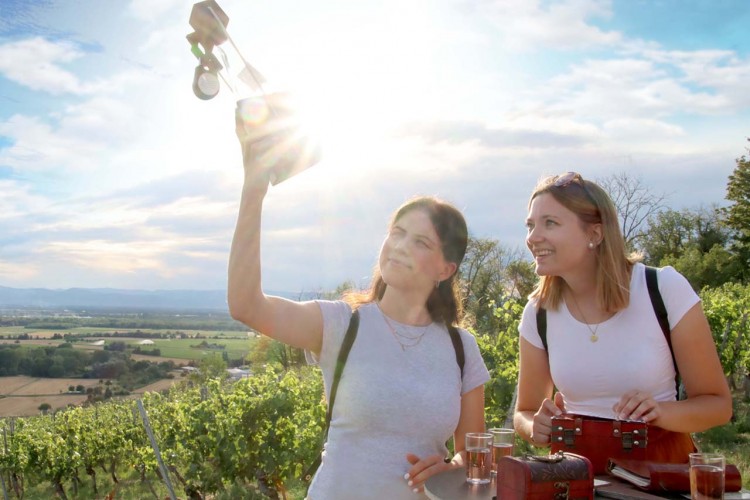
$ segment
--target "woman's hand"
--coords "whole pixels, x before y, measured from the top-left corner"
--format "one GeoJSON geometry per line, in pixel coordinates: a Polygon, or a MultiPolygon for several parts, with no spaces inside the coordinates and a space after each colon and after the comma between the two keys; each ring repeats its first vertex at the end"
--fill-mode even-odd
{"type": "Polygon", "coordinates": [[[624,420],[637,420],[649,423],[655,422],[661,415],[660,406],[658,402],[654,400],[651,394],[636,390],[632,390],[627,392],[621,397],[620,401],[612,407],[617,419],[624,420]]]}
{"type": "Polygon", "coordinates": [[[443,456],[437,455],[433,455],[421,460],[417,455],[409,453],[406,456],[407,461],[412,465],[404,477],[408,485],[416,493],[420,493],[424,491],[424,482],[430,477],[436,474],[464,466],[459,454],[452,460],[446,463],[443,456]]]}
{"type": "Polygon", "coordinates": [[[258,195],[263,195],[267,192],[270,174],[271,161],[278,152],[279,146],[285,138],[286,130],[273,130],[273,119],[269,119],[261,124],[246,123],[242,112],[238,109],[235,113],[235,131],[241,146],[245,176],[245,189],[250,188],[258,195]]]}
{"type": "Polygon", "coordinates": [[[552,416],[561,416],[564,412],[564,402],[562,394],[559,392],[554,395],[554,400],[546,398],[542,403],[538,411],[534,414],[533,419],[531,437],[531,443],[534,445],[548,445],[550,441],[552,422],[552,416]]]}

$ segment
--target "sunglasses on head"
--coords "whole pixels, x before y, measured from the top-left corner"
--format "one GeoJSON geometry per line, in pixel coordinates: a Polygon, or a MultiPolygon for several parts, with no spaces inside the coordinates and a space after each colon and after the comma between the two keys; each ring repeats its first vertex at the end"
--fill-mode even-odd
{"type": "Polygon", "coordinates": [[[578,184],[585,188],[585,185],[582,177],[579,173],[570,171],[563,174],[558,175],[556,179],[553,184],[555,187],[559,187],[563,188],[568,186],[572,183],[577,181],[578,184]]]}
{"type": "Polygon", "coordinates": [[[574,183],[580,186],[583,190],[585,194],[598,210],[598,204],[587,188],[584,180],[580,174],[576,172],[569,171],[563,174],[558,175],[553,184],[554,187],[565,188],[574,183]]]}

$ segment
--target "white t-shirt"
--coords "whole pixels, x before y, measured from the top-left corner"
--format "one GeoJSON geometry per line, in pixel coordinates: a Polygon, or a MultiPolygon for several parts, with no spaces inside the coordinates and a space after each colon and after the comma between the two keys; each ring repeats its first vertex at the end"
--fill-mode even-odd
{"type": "MultiPolygon", "coordinates": [[[[413,453],[422,458],[436,454],[447,456],[446,442],[452,435],[459,421],[461,395],[487,382],[489,375],[474,337],[464,330],[459,329],[464,348],[465,362],[462,382],[454,348],[446,327],[434,322],[418,344],[403,350],[393,336],[376,304],[361,305],[358,334],[351,350],[339,384],[326,446],[321,465],[311,483],[307,497],[313,500],[418,499],[426,496],[413,493],[403,476],[411,466],[406,459],[406,453],[413,453]]],[[[308,353],[308,361],[318,361],[323,373],[325,392],[328,398],[338,353],[351,317],[351,307],[345,302],[319,301],[324,321],[322,349],[318,360],[308,353]]],[[[391,320],[395,327],[405,329],[409,327],[391,320]]]]}
{"type": "MultiPolygon", "coordinates": [[[[612,408],[625,392],[634,389],[651,393],[656,401],[672,401],[676,399],[675,372],[670,350],[652,307],[645,278],[645,266],[639,263],[634,266],[631,279],[629,306],[601,324],[589,326],[596,329],[598,342],[590,342],[591,330],[573,317],[564,301],[557,311],[547,310],[547,331],[548,355],[553,382],[564,397],[566,412],[608,418],[616,418],[612,408]]],[[[686,279],[670,266],[658,270],[658,285],[666,308],[671,330],[682,319],[686,312],[700,300],[686,279]]],[[[536,317],[536,301],[529,301],[525,307],[519,330],[522,337],[538,348],[544,348],[537,330],[536,317]]]]}

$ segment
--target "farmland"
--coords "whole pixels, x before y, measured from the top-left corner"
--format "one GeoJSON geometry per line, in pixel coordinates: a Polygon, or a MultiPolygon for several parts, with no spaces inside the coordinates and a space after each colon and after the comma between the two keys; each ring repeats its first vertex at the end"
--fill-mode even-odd
{"type": "MultiPolygon", "coordinates": [[[[5,315],[0,331],[0,347],[25,352],[46,349],[54,356],[62,348],[71,348],[80,351],[93,352],[102,351],[123,353],[135,363],[146,361],[154,364],[172,362],[176,368],[188,365],[196,365],[207,356],[218,355],[230,366],[242,364],[258,340],[255,335],[227,324],[227,319],[198,316],[194,319],[195,328],[184,328],[191,325],[191,317],[182,315],[171,323],[168,317],[142,317],[138,315],[124,318],[119,314],[112,317],[80,318],[66,316],[63,320],[45,317],[36,319],[23,318],[15,323],[5,315]],[[91,323],[104,324],[110,323],[117,324],[115,328],[103,326],[91,326],[91,323]],[[133,328],[120,327],[124,323],[133,328]]],[[[115,380],[103,377],[79,378],[45,378],[28,374],[14,375],[0,378],[0,416],[25,416],[38,414],[42,405],[48,405],[53,410],[81,404],[91,397],[92,391],[102,395],[107,389],[116,394],[123,388],[115,380]],[[70,392],[71,387],[79,389],[70,392]]],[[[184,373],[176,369],[168,378],[129,386],[122,397],[128,398],[137,397],[148,391],[161,391],[184,379],[184,373]]]]}
{"type": "Polygon", "coordinates": [[[80,404],[86,400],[86,394],[67,392],[70,386],[82,385],[86,387],[96,386],[99,381],[90,379],[61,378],[57,379],[39,378],[24,376],[12,376],[10,377],[0,377],[0,416],[11,415],[18,416],[39,414],[38,407],[43,403],[47,403],[53,408],[60,408],[71,404],[75,405],[80,404]]]}

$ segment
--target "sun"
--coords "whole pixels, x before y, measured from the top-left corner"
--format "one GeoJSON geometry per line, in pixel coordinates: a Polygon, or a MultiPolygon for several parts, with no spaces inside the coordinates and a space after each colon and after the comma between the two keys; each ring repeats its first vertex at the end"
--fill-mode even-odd
{"type": "Polygon", "coordinates": [[[371,158],[385,154],[388,143],[408,123],[423,120],[436,109],[435,100],[443,97],[432,95],[436,77],[436,30],[429,20],[428,3],[406,2],[407,6],[400,5],[362,18],[359,24],[344,25],[333,20],[330,27],[312,23],[310,32],[300,34],[298,38],[306,41],[303,50],[298,43],[284,50],[297,53],[294,66],[285,68],[284,81],[295,99],[297,111],[304,131],[320,143],[327,169],[339,173],[352,168],[352,162],[356,160],[358,169],[377,168],[371,158]]]}
{"type": "MultiPolygon", "coordinates": [[[[289,103],[279,107],[283,120],[259,107],[247,113],[248,124],[265,119],[275,120],[281,128],[294,121],[295,132],[284,144],[274,144],[269,161],[280,161],[279,157],[299,152],[301,142],[308,142],[302,148],[307,156],[302,163],[321,153],[320,173],[308,182],[336,185],[339,178],[360,179],[389,164],[401,153],[398,143],[409,124],[428,121],[445,110],[445,96],[436,94],[438,75],[445,70],[439,67],[440,27],[432,21],[431,2],[392,2],[384,0],[385,5],[350,8],[349,12],[339,15],[324,15],[293,26],[295,37],[280,36],[269,43],[265,39],[247,43],[248,48],[266,41],[260,58],[248,60],[268,79],[261,89],[272,106],[277,92],[285,92],[289,103]]],[[[224,88],[219,98],[232,99],[224,88]]]]}

